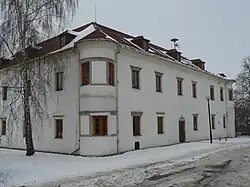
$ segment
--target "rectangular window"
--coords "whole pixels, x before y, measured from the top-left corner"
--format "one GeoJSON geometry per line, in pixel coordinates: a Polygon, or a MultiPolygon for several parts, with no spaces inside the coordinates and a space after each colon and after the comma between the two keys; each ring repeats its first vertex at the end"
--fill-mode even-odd
{"type": "Polygon", "coordinates": [[[140,130],[140,126],[141,116],[133,116],[133,136],[140,136],[141,134],[140,130]]]}
{"type": "Polygon", "coordinates": [[[181,78],[177,78],[177,94],[181,96],[183,95],[183,88],[182,83],[183,85],[183,79],[181,78]]]}
{"type": "Polygon", "coordinates": [[[6,119],[1,119],[2,130],[1,135],[6,135],[6,119]]]}
{"type": "Polygon", "coordinates": [[[233,89],[229,89],[228,91],[229,101],[233,101],[233,89]]]}
{"type": "Polygon", "coordinates": [[[156,92],[162,92],[162,73],[155,72],[156,86],[156,92]]]}
{"type": "Polygon", "coordinates": [[[193,129],[194,131],[198,131],[198,114],[193,114],[193,129]]]}
{"type": "Polygon", "coordinates": [[[164,132],[164,128],[163,130],[164,126],[163,128],[164,124],[164,120],[163,116],[158,116],[157,119],[157,124],[158,134],[163,134],[164,132]]]}
{"type": "Polygon", "coordinates": [[[2,100],[7,100],[7,86],[3,86],[2,89],[2,100]]]}
{"type": "Polygon", "coordinates": [[[223,128],[226,128],[226,118],[227,117],[223,116],[223,128]]]}
{"type": "Polygon", "coordinates": [[[214,91],[214,86],[210,86],[210,98],[211,100],[215,100],[214,91]]]}
{"type": "Polygon", "coordinates": [[[82,80],[82,85],[88,85],[89,83],[90,72],[89,69],[90,69],[89,66],[90,62],[86,62],[81,65],[82,80]]]}
{"type": "Polygon", "coordinates": [[[192,82],[192,92],[193,98],[197,98],[197,91],[196,87],[197,83],[196,82],[192,82]]]}
{"type": "Polygon", "coordinates": [[[109,62],[108,65],[108,84],[114,86],[115,84],[115,73],[114,64],[109,62]]]}
{"type": "Polygon", "coordinates": [[[132,88],[136,89],[140,89],[140,82],[139,77],[140,71],[136,69],[132,69],[132,88]]]}
{"type": "Polygon", "coordinates": [[[56,84],[56,91],[59,91],[63,90],[63,72],[56,72],[55,76],[56,82],[55,80],[56,84]]]}
{"type": "Polygon", "coordinates": [[[220,100],[223,101],[224,101],[224,93],[222,92],[224,92],[222,87],[220,87],[220,100]]]}
{"type": "Polygon", "coordinates": [[[212,125],[212,129],[215,129],[215,115],[212,115],[211,120],[212,125]]]}
{"type": "Polygon", "coordinates": [[[55,138],[62,139],[63,137],[63,119],[55,119],[55,124],[56,128],[55,126],[56,130],[55,138]]]}
{"type": "Polygon", "coordinates": [[[93,136],[106,136],[108,133],[107,121],[108,117],[106,116],[92,116],[93,126],[93,136]]]}

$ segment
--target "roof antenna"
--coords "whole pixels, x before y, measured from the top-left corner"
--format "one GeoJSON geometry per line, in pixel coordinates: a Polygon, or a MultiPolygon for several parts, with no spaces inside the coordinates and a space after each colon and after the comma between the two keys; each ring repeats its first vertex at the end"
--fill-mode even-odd
{"type": "Polygon", "coordinates": [[[95,3],[95,11],[94,9],[95,17],[95,24],[97,20],[96,21],[97,17],[97,14],[96,5],[95,3]]]}

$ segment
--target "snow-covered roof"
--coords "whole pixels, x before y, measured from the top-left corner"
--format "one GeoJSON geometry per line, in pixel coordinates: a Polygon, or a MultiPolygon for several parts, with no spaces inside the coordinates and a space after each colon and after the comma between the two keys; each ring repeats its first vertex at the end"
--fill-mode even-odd
{"type": "MultiPolygon", "coordinates": [[[[143,49],[143,47],[133,42],[133,39],[139,38],[128,34],[118,31],[97,23],[93,22],[90,23],[82,26],[72,30],[67,30],[65,33],[69,34],[74,36],[74,37],[69,43],[62,47],[58,49],[51,51],[46,54],[52,54],[64,51],[74,47],[76,43],[85,39],[88,39],[88,36],[96,32],[97,31],[102,34],[106,38],[104,39],[109,39],[123,45],[131,47],[144,52],[154,54],[175,62],[179,64],[180,63],[184,64],[188,67],[190,67],[193,69],[199,70],[217,77],[228,80],[233,80],[223,76],[211,73],[205,70],[200,69],[200,68],[192,63],[192,61],[185,57],[181,56],[181,58],[180,62],[176,60],[168,54],[169,50],[165,48],[152,43],[149,41],[148,45],[148,49],[143,49]]],[[[96,38],[97,40],[99,36],[97,34],[96,38]]]]}

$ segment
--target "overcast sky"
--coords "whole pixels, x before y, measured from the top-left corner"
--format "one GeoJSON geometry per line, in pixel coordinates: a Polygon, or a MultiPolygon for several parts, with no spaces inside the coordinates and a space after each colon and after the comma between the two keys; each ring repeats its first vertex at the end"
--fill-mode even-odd
{"type": "Polygon", "coordinates": [[[170,39],[174,37],[179,38],[180,46],[180,50],[187,58],[200,58],[206,62],[206,66],[208,70],[216,73],[223,72],[228,76],[235,77],[240,70],[241,61],[244,56],[250,55],[250,0],[79,0],[80,6],[77,10],[76,16],[70,27],[75,27],[95,20],[95,3],[97,8],[97,22],[133,35],[142,35],[150,40],[154,43],[169,48],[171,47],[170,39]]]}

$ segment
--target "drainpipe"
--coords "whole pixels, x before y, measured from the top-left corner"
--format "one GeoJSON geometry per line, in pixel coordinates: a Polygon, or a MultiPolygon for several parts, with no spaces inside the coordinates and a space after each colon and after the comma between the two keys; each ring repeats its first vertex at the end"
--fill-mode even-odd
{"type": "MultiPolygon", "coordinates": [[[[78,93],[77,91],[77,102],[78,100],[77,105],[78,121],[78,128],[79,128],[78,132],[79,130],[78,134],[79,132],[78,136],[79,136],[77,141],[77,137],[76,139],[76,144],[78,144],[78,148],[73,152],[71,153],[73,154],[78,151],[80,150],[80,144],[81,130],[80,115],[79,116],[80,108],[80,86],[79,79],[80,79],[78,75],[79,75],[79,68],[77,68],[78,72],[76,76],[77,76],[77,80],[79,80],[75,82],[77,82],[78,93]]],[[[79,66],[80,58],[80,52],[79,47],[78,49],[76,42],[74,45],[73,51],[76,55],[77,53],[78,58],[77,62],[77,66],[79,66]]],[[[76,133],[77,135],[77,132],[76,133]]]]}
{"type": "Polygon", "coordinates": [[[227,82],[225,81],[224,85],[225,83],[225,102],[226,116],[226,129],[227,133],[226,131],[226,137],[230,136],[228,134],[228,97],[227,86],[227,82]]]}
{"type": "Polygon", "coordinates": [[[121,51],[122,50],[122,46],[118,44],[117,43],[117,48],[115,52],[115,63],[116,69],[115,67],[116,75],[115,73],[116,77],[116,86],[115,84],[116,92],[116,138],[117,150],[117,154],[119,154],[119,111],[118,109],[119,105],[118,103],[119,99],[118,94],[119,96],[119,92],[118,85],[119,87],[118,76],[118,55],[121,51]]]}

